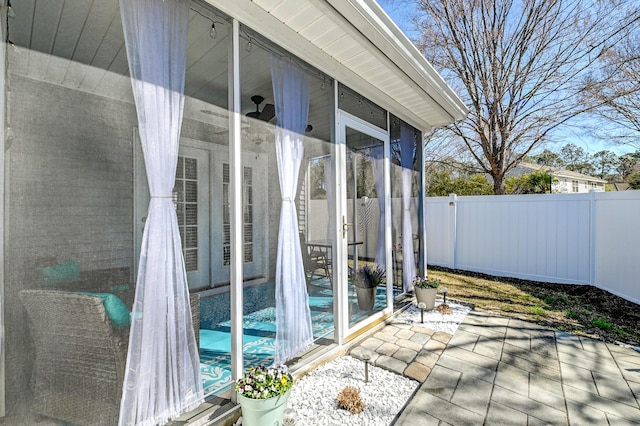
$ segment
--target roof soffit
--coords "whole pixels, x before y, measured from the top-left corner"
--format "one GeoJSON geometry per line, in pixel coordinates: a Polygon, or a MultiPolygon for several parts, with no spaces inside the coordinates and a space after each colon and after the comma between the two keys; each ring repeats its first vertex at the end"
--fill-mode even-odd
{"type": "MultiPolygon", "coordinates": [[[[291,0],[237,0],[230,2],[215,0],[205,0],[210,4],[254,29],[322,71],[344,83],[414,126],[424,131],[436,126],[442,125],[464,116],[466,110],[459,99],[435,71],[431,70],[423,75],[415,75],[416,71],[412,71],[414,78],[404,72],[402,68],[408,69],[406,62],[399,62],[398,54],[387,53],[377,47],[374,42],[354,25],[363,25],[372,34],[376,33],[369,23],[362,22],[363,17],[355,18],[357,22],[351,22],[325,0],[307,0],[303,2],[291,0]],[[368,54],[375,59],[375,64],[367,70],[357,58],[365,58],[364,54],[368,54]],[[386,80],[395,79],[396,84],[380,89],[380,82],[386,74],[390,76],[386,80]],[[435,88],[428,88],[430,78],[444,86],[435,88]],[[345,44],[352,48],[344,49],[345,44]]],[[[382,44],[388,51],[393,43],[388,40],[382,44]]]]}

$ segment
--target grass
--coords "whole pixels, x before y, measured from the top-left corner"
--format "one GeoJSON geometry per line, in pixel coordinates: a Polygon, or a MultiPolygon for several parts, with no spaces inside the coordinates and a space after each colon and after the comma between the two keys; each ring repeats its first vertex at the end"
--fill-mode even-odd
{"type": "Polygon", "coordinates": [[[429,268],[429,277],[440,279],[449,290],[448,297],[475,304],[477,310],[486,311],[508,317],[516,318],[544,325],[550,328],[608,341],[617,341],[634,345],[640,345],[640,306],[592,286],[551,284],[497,277],[438,268],[429,268]]]}

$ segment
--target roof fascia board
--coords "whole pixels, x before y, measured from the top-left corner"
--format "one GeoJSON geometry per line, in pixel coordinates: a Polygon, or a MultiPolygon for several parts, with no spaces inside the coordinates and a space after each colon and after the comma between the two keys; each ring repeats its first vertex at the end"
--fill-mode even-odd
{"type": "MultiPolygon", "coordinates": [[[[204,1],[231,17],[250,27],[274,42],[295,54],[301,59],[350,87],[391,112],[413,126],[424,131],[430,130],[435,124],[428,122],[376,87],[348,68],[337,61],[331,56],[311,43],[285,24],[249,0],[235,0],[231,2],[224,0],[204,0],[204,1]]],[[[348,23],[343,17],[344,23],[348,23]]]]}
{"type": "Polygon", "coordinates": [[[415,82],[426,81],[427,87],[419,86],[442,106],[447,110],[448,114],[457,120],[466,117],[468,109],[463,102],[453,90],[386,13],[374,0],[326,0],[338,11],[361,30],[370,43],[380,47],[391,60],[396,64],[415,82]]]}
{"type": "MultiPolygon", "coordinates": [[[[430,71],[438,77],[440,82],[443,87],[439,90],[428,91],[416,81],[425,80],[433,80],[433,76],[425,70],[422,74],[413,72],[413,76],[406,72],[407,67],[403,66],[406,62],[400,55],[396,54],[397,50],[392,41],[382,38],[379,31],[373,30],[373,23],[364,17],[361,11],[351,7],[349,1],[341,0],[308,0],[321,10],[325,15],[330,17],[335,22],[340,22],[341,28],[351,37],[366,46],[370,46],[369,53],[380,62],[385,64],[389,67],[397,69],[401,76],[403,81],[409,85],[416,92],[423,93],[432,100],[434,105],[438,107],[443,115],[443,120],[430,124],[434,126],[447,124],[461,117],[457,117],[449,104],[440,93],[445,90],[452,91],[432,67],[430,71]],[[374,37],[369,37],[366,32],[374,37]],[[401,59],[400,63],[396,62],[401,59]]],[[[414,46],[416,54],[420,54],[414,46]]],[[[405,38],[408,44],[412,44],[405,38]]]]}

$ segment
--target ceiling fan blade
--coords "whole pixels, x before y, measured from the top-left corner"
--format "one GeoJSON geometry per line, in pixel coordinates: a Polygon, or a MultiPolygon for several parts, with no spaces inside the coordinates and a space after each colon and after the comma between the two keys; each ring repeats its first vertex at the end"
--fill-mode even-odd
{"type": "Polygon", "coordinates": [[[258,119],[265,121],[269,121],[273,118],[275,117],[275,108],[273,104],[265,104],[264,108],[262,110],[259,115],[258,119]]]}

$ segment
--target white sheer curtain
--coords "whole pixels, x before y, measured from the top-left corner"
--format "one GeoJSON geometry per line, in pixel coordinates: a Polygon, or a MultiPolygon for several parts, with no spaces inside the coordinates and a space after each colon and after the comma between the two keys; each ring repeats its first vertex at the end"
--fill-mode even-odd
{"type": "Polygon", "coordinates": [[[184,100],[184,90],[189,11],[189,0],[120,0],[121,14],[141,140],[151,197],[142,242],[120,414],[120,425],[151,425],[162,424],[186,411],[196,408],[204,399],[199,366],[199,356],[191,320],[189,297],[176,214],[172,201],[184,100]]]}
{"type": "Polygon", "coordinates": [[[385,203],[384,184],[384,146],[378,146],[370,150],[372,170],[375,177],[375,184],[379,210],[380,212],[376,250],[376,254],[375,261],[379,268],[386,269],[386,256],[385,233],[385,211],[384,207],[385,203]]]}
{"type": "Polygon", "coordinates": [[[295,203],[300,166],[304,153],[303,139],[308,117],[310,95],[309,86],[305,72],[291,61],[273,56],[271,60],[271,69],[277,124],[275,142],[282,201],[278,239],[276,274],[276,320],[275,365],[282,364],[308,348],[313,342],[312,328],[305,276],[301,252],[298,223],[295,203]]]}
{"type": "Polygon", "coordinates": [[[403,208],[402,240],[403,254],[403,275],[404,291],[408,292],[413,290],[412,281],[416,274],[415,261],[413,246],[413,235],[411,213],[412,181],[415,143],[415,138],[413,128],[401,122],[400,146],[401,152],[403,208]]]}

